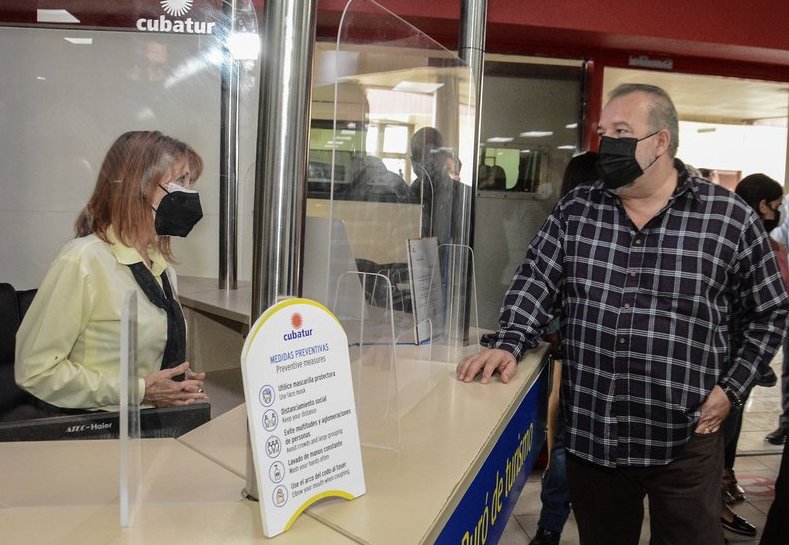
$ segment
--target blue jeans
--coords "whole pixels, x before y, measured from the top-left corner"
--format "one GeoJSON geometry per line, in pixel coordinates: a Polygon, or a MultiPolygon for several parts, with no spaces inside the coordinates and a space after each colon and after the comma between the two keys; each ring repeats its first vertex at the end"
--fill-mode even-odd
{"type": "Polygon", "coordinates": [[[565,448],[563,442],[564,429],[559,429],[556,434],[548,468],[542,475],[540,497],[542,504],[538,526],[544,529],[560,534],[570,514],[570,495],[565,466],[565,448]]]}

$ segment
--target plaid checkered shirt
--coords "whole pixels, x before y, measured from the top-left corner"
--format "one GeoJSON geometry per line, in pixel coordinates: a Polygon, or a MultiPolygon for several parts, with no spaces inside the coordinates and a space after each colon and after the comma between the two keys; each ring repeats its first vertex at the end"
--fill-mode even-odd
{"type": "Polygon", "coordinates": [[[681,167],[677,188],[665,207],[639,231],[629,219],[619,199],[604,189],[600,181],[575,189],[559,201],[534,239],[505,296],[498,331],[482,337],[482,345],[509,350],[518,360],[526,349],[537,346],[554,314],[560,315],[564,361],[561,393],[567,426],[566,446],[571,453],[584,460],[606,467],[644,467],[668,464],[691,437],[703,403],[715,385],[728,386],[741,395],[748,391],[758,372],[768,366],[783,338],[788,305],[786,292],[761,221],[744,201],[724,188],[692,177],[681,167]]]}

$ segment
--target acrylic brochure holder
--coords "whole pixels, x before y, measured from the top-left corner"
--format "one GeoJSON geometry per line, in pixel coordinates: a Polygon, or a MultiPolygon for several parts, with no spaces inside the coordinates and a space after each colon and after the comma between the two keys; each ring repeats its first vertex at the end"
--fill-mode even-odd
{"type": "Polygon", "coordinates": [[[125,528],[130,527],[141,500],[140,492],[142,473],[142,462],[140,438],[141,434],[140,423],[139,384],[136,356],[137,350],[137,293],[133,291],[125,292],[122,302],[121,322],[120,385],[119,449],[120,455],[119,471],[120,499],[120,527],[125,528]]]}
{"type": "Polygon", "coordinates": [[[343,14],[335,51],[321,50],[322,55],[335,56],[335,73],[316,80],[315,96],[333,96],[332,130],[324,140],[311,136],[311,165],[332,179],[324,201],[312,206],[312,216],[319,215],[324,226],[319,236],[327,249],[321,276],[325,303],[341,322],[348,336],[362,445],[398,450],[400,419],[440,381],[452,376],[462,344],[476,324],[471,252],[455,247],[468,227],[461,213],[461,196],[469,194],[473,160],[476,98],[470,70],[456,55],[371,0],[351,0],[343,14]],[[432,266],[416,294],[409,250],[430,238],[436,243],[422,253],[422,263],[432,266]],[[331,164],[318,168],[330,156],[331,164]],[[421,305],[426,296],[431,303],[421,305]]]}
{"type": "Polygon", "coordinates": [[[466,347],[470,344],[476,344],[475,336],[479,330],[474,256],[473,249],[465,245],[445,244],[436,248],[431,269],[433,279],[429,284],[431,292],[427,296],[428,304],[441,304],[440,308],[430,309],[429,314],[434,317],[432,342],[434,355],[439,361],[457,362],[465,355],[466,347]],[[440,290],[440,296],[434,296],[431,290],[440,290]]]}

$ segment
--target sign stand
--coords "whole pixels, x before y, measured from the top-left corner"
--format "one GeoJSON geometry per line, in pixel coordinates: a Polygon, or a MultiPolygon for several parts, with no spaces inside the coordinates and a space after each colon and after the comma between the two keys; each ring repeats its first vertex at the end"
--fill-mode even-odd
{"type": "Polygon", "coordinates": [[[272,306],[257,319],[245,343],[241,359],[249,429],[256,472],[263,531],[268,538],[286,531],[300,514],[318,500],[332,496],[353,499],[365,493],[365,487],[347,338],[340,323],[322,304],[307,299],[289,299],[272,306]]]}

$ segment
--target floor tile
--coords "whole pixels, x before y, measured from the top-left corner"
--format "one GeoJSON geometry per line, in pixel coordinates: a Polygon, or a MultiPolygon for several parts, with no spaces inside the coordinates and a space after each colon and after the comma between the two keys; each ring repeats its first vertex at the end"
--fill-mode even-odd
{"type": "Polygon", "coordinates": [[[511,517],[507,524],[499,541],[499,545],[527,545],[529,538],[515,517],[511,517]]]}

